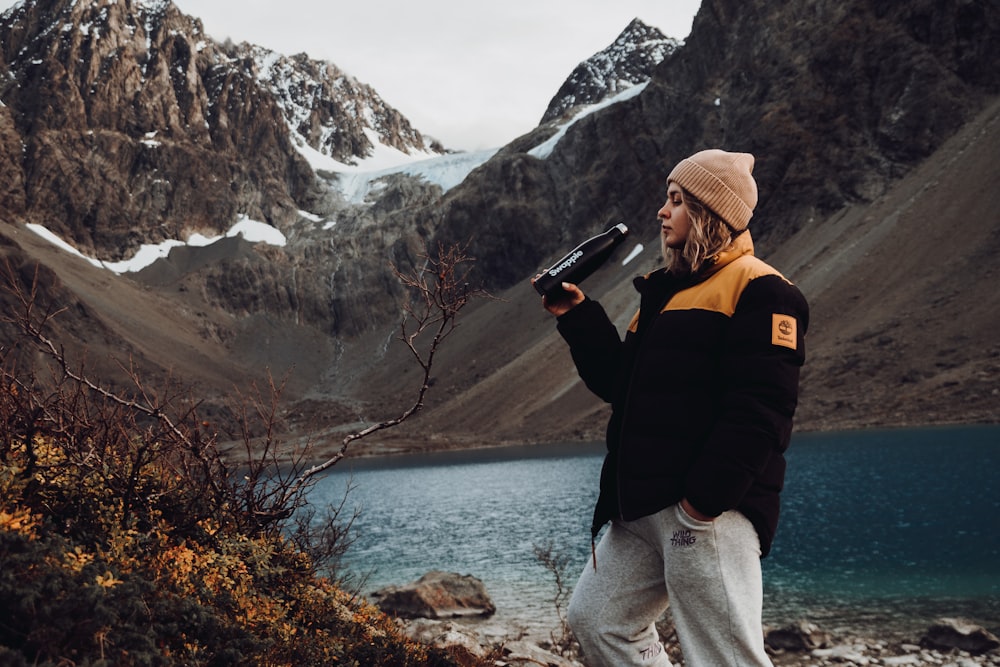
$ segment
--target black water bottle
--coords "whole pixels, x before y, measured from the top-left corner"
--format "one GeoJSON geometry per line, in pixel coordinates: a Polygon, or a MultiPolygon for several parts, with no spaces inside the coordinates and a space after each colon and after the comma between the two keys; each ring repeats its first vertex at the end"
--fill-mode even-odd
{"type": "Polygon", "coordinates": [[[610,257],[615,248],[623,242],[628,232],[626,225],[619,223],[603,233],[585,241],[559,260],[537,278],[534,283],[535,290],[552,301],[559,300],[567,295],[560,285],[564,282],[578,284],[590,275],[610,257]]]}

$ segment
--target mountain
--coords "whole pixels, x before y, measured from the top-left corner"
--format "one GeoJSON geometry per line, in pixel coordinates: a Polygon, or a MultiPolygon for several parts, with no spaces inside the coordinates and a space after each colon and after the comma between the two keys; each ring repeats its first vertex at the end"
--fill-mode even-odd
{"type": "Polygon", "coordinates": [[[461,423],[470,442],[488,435],[499,440],[601,438],[607,412],[579,383],[564,346],[526,279],[578,242],[617,221],[626,221],[647,250],[627,266],[610,266],[585,286],[624,327],[637,305],[629,277],[657,266],[655,212],[663,200],[665,174],[679,159],[707,145],[754,152],[761,197],[751,228],[758,252],[802,286],[813,310],[797,425],[805,429],[992,421],[1000,415],[1000,353],[995,334],[1000,318],[994,275],[1000,232],[996,187],[998,57],[986,46],[1000,38],[1000,7],[993,2],[919,2],[892,4],[861,0],[834,4],[703,1],[687,41],[659,65],[641,92],[574,121],[543,159],[534,150],[561,130],[546,125],[510,144],[444,197],[439,238],[473,238],[471,251],[491,285],[510,301],[469,319],[469,348],[452,347],[449,367],[456,376],[450,397],[441,390],[417,430],[454,434],[461,423]]]}
{"type": "Polygon", "coordinates": [[[664,35],[659,29],[647,25],[637,18],[624,29],[610,46],[582,62],[573,70],[552,99],[542,117],[541,124],[563,117],[573,109],[594,104],[649,80],[655,67],[680,46],[677,41],[664,35]]]}
{"type": "Polygon", "coordinates": [[[142,244],[224,231],[241,214],[282,228],[316,200],[315,176],[296,146],[306,146],[346,164],[373,154],[375,141],[405,152],[437,153],[401,114],[384,103],[371,88],[340,72],[331,64],[312,61],[302,55],[289,58],[248,45],[217,44],[205,35],[200,21],[183,14],[169,1],[87,2],[40,0],[17,4],[0,18],[0,62],[5,72],[3,134],[24,150],[12,152],[3,203],[8,214],[44,225],[88,255],[115,261],[132,255],[142,244]]]}
{"type": "Polygon", "coordinates": [[[390,267],[412,268],[435,243],[466,242],[476,262],[472,279],[500,298],[471,306],[438,358],[432,393],[422,415],[368,446],[403,448],[600,438],[607,412],[583,387],[528,278],[572,246],[614,222],[625,221],[644,250],[627,266],[613,261],[583,286],[623,324],[637,307],[629,278],[657,266],[657,211],[671,165],[702,146],[754,152],[761,197],[751,228],[758,252],[802,287],[813,308],[798,425],[807,429],[996,420],[1000,410],[1000,354],[995,335],[1000,307],[993,280],[1000,236],[996,187],[1000,77],[1000,8],[989,0],[817,3],[704,0],[687,41],[665,56],[638,85],[588,93],[596,77],[577,79],[554,97],[573,104],[493,154],[445,155],[417,165],[365,175],[328,167],[332,156],[362,161],[366,150],[440,151],[389,112],[374,125],[358,126],[349,102],[336,107],[338,69],[302,56],[287,58],[246,45],[214,44],[172,5],[42,0],[17,6],[0,18],[0,68],[0,250],[23,282],[39,271],[40,296],[65,309],[54,323],[55,334],[101,372],[113,375],[123,356],[156,379],[171,374],[192,383],[211,410],[232,386],[289,371],[285,395],[292,428],[334,445],[341,430],[396,414],[418,377],[404,349],[394,343],[402,293],[390,267]],[[130,257],[145,244],[189,240],[141,270],[119,275],[59,249],[25,224],[42,225],[89,257],[110,260],[130,257]],[[256,243],[230,232],[239,220],[255,221],[281,235],[278,243],[256,243]],[[208,245],[193,245],[194,232],[220,240],[208,245]],[[457,166],[465,178],[432,175],[457,166]]]}

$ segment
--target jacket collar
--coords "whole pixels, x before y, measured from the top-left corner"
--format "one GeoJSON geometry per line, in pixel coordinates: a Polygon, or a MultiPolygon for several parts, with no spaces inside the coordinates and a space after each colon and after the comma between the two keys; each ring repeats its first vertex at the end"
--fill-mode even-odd
{"type": "Polygon", "coordinates": [[[702,278],[706,278],[717,272],[737,259],[746,255],[754,256],[754,247],[752,238],[748,229],[739,234],[728,248],[712,258],[705,268],[700,271],[702,278]]]}
{"type": "Polygon", "coordinates": [[[749,230],[745,230],[736,237],[728,249],[724,250],[708,261],[704,267],[696,275],[683,277],[679,280],[666,273],[666,269],[662,268],[634,279],[633,282],[635,289],[641,293],[646,290],[648,285],[659,285],[666,283],[695,284],[704,280],[741,257],[748,255],[754,256],[754,244],[749,230]]]}

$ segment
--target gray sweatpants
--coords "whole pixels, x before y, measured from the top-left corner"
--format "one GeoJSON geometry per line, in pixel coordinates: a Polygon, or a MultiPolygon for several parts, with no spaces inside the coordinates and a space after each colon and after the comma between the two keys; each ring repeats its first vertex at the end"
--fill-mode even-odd
{"type": "Polygon", "coordinates": [[[686,667],[759,667],[772,665],[764,649],[762,626],[762,582],[759,539],[751,523],[740,512],[730,511],[707,523],[689,517],[677,504],[658,513],[635,521],[613,521],[596,549],[596,570],[589,560],[573,593],[568,610],[568,620],[584,652],[584,658],[591,667],[621,667],[632,665],[667,667],[671,665],[653,624],[670,605],[686,667]]]}

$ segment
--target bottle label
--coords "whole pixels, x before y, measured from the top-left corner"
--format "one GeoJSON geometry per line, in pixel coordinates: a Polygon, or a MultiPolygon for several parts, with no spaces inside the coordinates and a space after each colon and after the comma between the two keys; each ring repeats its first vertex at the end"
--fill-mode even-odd
{"type": "Polygon", "coordinates": [[[574,265],[584,254],[583,252],[578,250],[565,259],[562,263],[548,271],[550,276],[555,277],[568,268],[574,265]]]}

